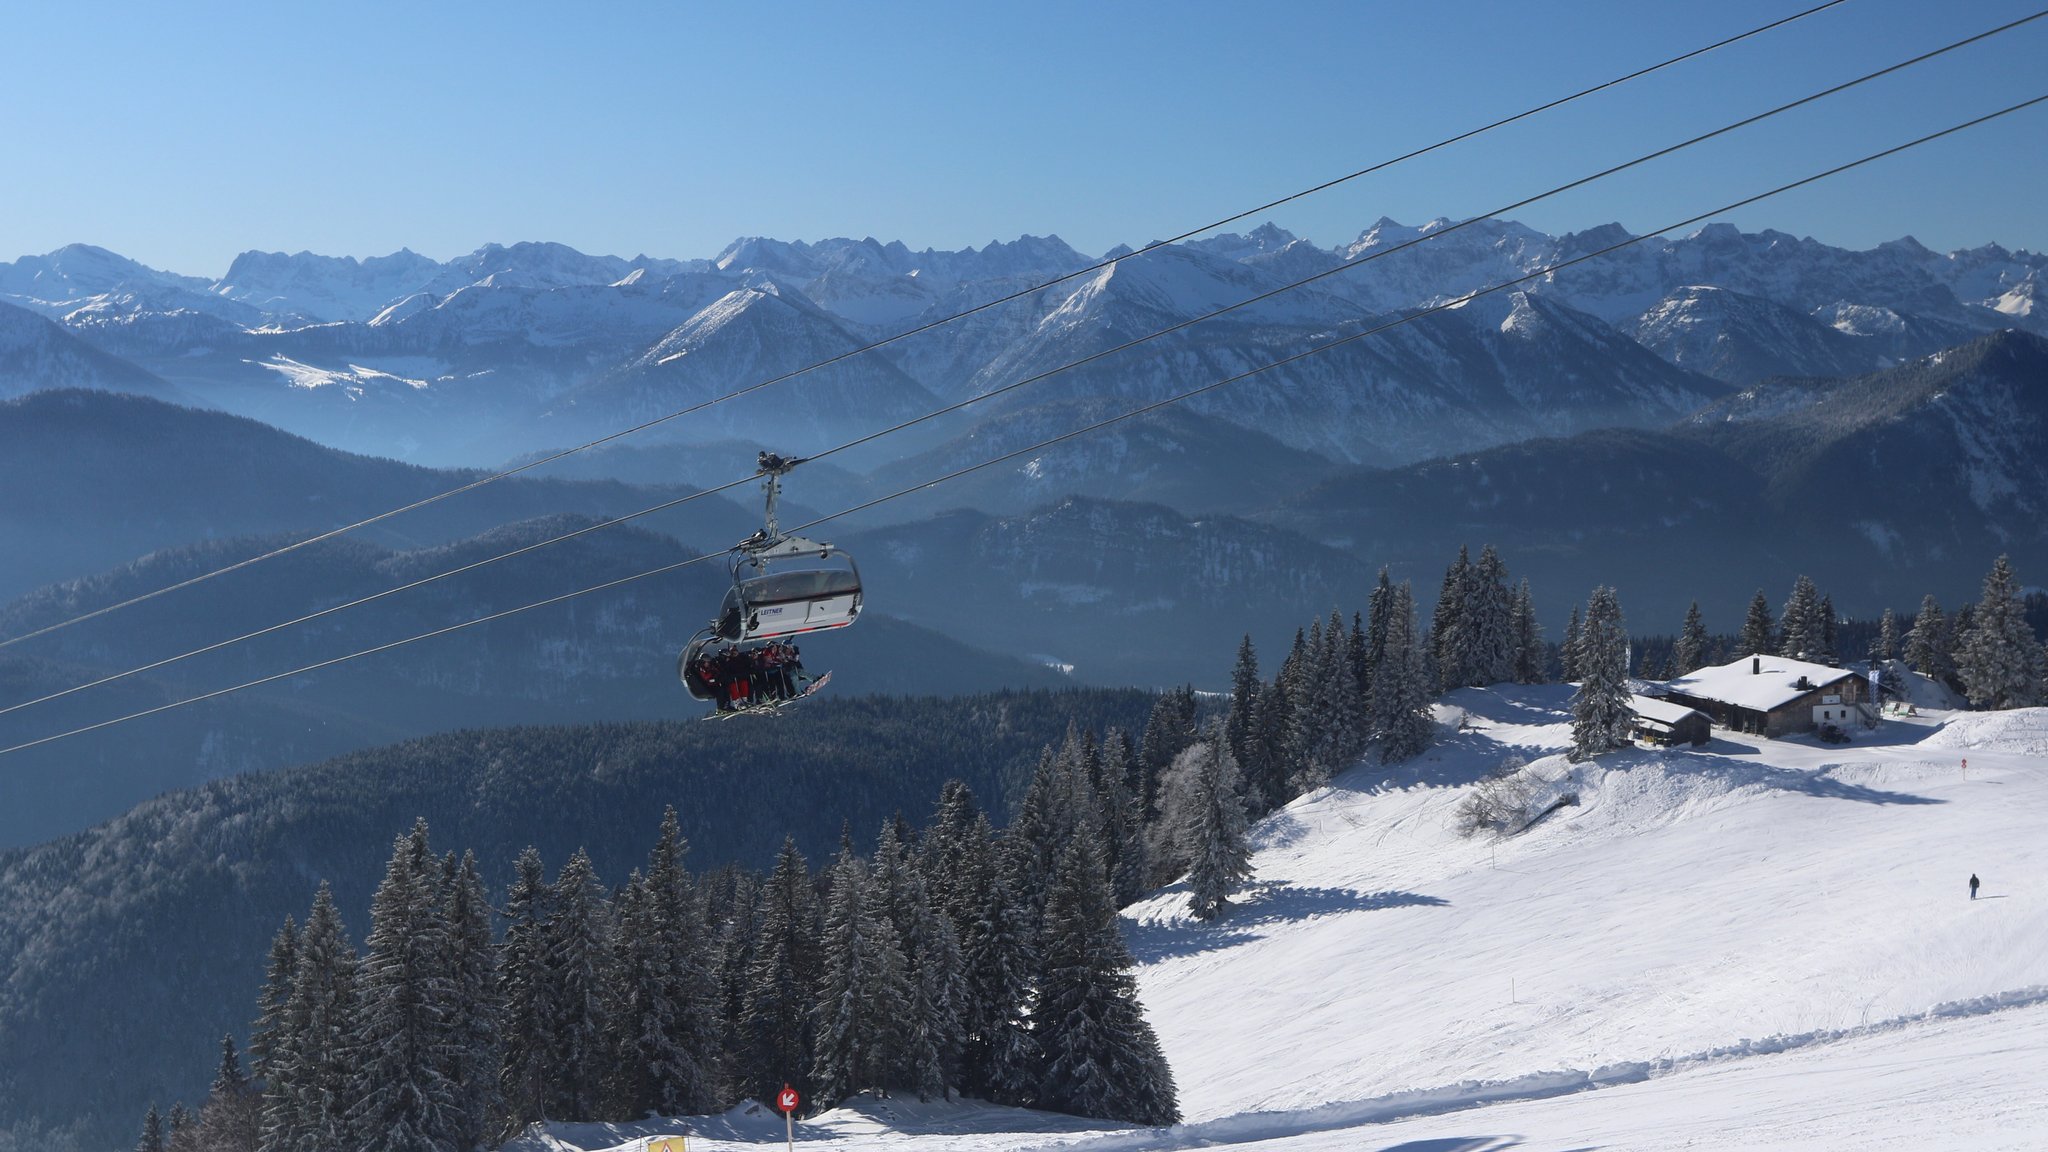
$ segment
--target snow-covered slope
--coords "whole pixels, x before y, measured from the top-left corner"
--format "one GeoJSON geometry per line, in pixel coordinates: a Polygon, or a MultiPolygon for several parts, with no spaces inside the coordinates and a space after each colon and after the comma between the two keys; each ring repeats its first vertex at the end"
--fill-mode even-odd
{"type": "Polygon", "coordinates": [[[1916,746],[1928,729],[1895,723],[1844,748],[1721,737],[1703,750],[1622,753],[1574,767],[1555,755],[1569,735],[1563,687],[1454,693],[1468,725],[1413,766],[1387,773],[1363,768],[1262,825],[1258,894],[1218,928],[1189,924],[1181,894],[1166,894],[1131,910],[1136,945],[1148,961],[1142,984],[1194,1120],[1306,1107],[1448,1086],[1808,1044],[1990,996],[2048,1001],[2048,894],[2032,884],[2048,857],[2037,827],[2048,811],[2039,755],[2041,713],[1974,717],[1969,777],[1941,736],[1916,746]],[[1498,844],[1458,838],[1449,819],[1466,783],[1513,752],[1580,799],[1521,836],[1498,844]],[[1999,899],[1970,902],[1964,882],[1975,870],[1999,899]]]}
{"type": "MultiPolygon", "coordinates": [[[[1188,1124],[1169,1130],[1084,1131],[1036,1113],[862,1099],[799,1127],[808,1148],[888,1147],[926,1152],[1185,1149],[1226,1145],[1279,1152],[1385,1149],[1479,1152],[1507,1149],[2030,1148],[2048,1119],[2048,892],[2036,880],[2048,862],[2040,827],[2048,817],[2048,709],[1968,715],[1863,731],[1850,746],[1722,738],[1699,750],[1619,752],[1576,767],[1563,762],[1568,686],[1458,691],[1439,712],[1455,726],[1420,761],[1388,770],[1361,766],[1259,825],[1253,890],[1217,925],[1190,921],[1184,892],[1172,888],[1127,911],[1127,933],[1141,962],[1141,993],[1174,1067],[1188,1124]],[[1450,813],[1471,782],[1511,753],[1577,800],[1512,840],[1466,840],[1454,833],[1450,813]],[[1971,901],[1964,882],[1973,871],[1985,880],[1983,898],[1971,901]]],[[[625,1148],[655,1132],[692,1132],[695,1149],[732,1149],[774,1137],[770,1118],[739,1112],[724,1117],[530,1133],[518,1149],[625,1148]]]]}

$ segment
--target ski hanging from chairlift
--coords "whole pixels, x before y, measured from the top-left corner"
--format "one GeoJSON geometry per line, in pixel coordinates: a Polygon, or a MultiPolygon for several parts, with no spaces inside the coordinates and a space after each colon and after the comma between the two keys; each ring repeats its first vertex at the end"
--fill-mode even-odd
{"type": "Polygon", "coordinates": [[[694,636],[678,658],[678,675],[692,697],[716,705],[707,720],[745,714],[775,714],[789,704],[813,694],[830,679],[830,671],[814,677],[803,668],[796,636],[851,626],[863,606],[859,570],[852,557],[834,546],[781,532],[776,516],[782,478],[805,460],[762,451],[757,459],[766,498],[765,526],[729,551],[728,565],[731,582],[716,617],[694,636]]]}

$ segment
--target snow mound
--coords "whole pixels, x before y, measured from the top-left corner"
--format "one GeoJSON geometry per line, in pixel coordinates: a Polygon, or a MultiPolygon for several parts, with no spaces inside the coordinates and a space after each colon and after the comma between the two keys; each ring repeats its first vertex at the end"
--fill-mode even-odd
{"type": "Polygon", "coordinates": [[[1995,712],[1962,714],[1950,719],[1943,727],[1920,742],[1920,747],[1932,749],[1952,749],[2009,753],[2031,756],[2048,756],[2048,708],[2036,707],[1995,712]]]}

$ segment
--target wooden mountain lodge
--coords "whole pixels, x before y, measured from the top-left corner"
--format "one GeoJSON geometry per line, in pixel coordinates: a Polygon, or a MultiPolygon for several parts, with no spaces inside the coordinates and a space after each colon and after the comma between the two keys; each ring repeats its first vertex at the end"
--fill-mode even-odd
{"type": "Polygon", "coordinates": [[[1828,726],[1846,728],[1853,724],[1875,723],[1878,716],[1867,677],[1860,672],[1781,657],[1757,655],[1716,667],[1703,668],[1668,682],[1655,694],[1658,698],[1705,713],[1713,723],[1727,729],[1775,738],[1828,726]]]}

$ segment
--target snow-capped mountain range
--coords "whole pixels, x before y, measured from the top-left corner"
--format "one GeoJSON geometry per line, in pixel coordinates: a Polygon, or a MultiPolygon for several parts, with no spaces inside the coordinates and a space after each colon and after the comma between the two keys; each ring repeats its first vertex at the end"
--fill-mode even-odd
{"type": "MultiPolygon", "coordinates": [[[[1272,225],[1165,247],[1036,289],[1099,262],[1051,236],[947,252],[845,237],[811,243],[743,237],[713,259],[590,256],[556,243],[495,244],[444,263],[405,250],[373,259],[245,252],[218,281],[170,273],[82,244],[0,265],[0,306],[35,312],[110,361],[104,387],[140,388],[154,375],[161,393],[265,420],[335,446],[436,463],[480,464],[585,438],[749,387],[1016,292],[1021,297],[662,427],[656,438],[691,441],[744,436],[803,451],[1050,372],[885,454],[898,458],[1002,417],[1013,440],[1023,411],[1057,413],[1068,399],[1141,403],[1255,368],[1627,238],[1618,224],[1557,237],[1495,218],[1408,226],[1382,219],[1346,245],[1324,249],[1272,225]],[[1168,337],[1118,350],[1163,328],[1235,307],[1168,337]]],[[[1194,411],[1339,461],[1385,465],[1599,426],[1661,426],[1770,375],[1863,373],[2006,326],[2048,332],[2048,315],[2035,308],[2048,256],[1994,246],[1938,254],[1907,238],[1861,252],[1717,223],[1678,239],[1660,237],[1273,370],[1197,399],[1194,411]]],[[[40,352],[0,358],[0,395],[96,380],[76,367],[50,379],[40,352]]],[[[24,343],[25,317],[6,322],[10,345],[24,343]]]]}

